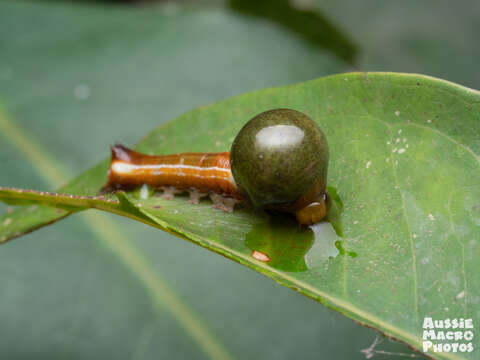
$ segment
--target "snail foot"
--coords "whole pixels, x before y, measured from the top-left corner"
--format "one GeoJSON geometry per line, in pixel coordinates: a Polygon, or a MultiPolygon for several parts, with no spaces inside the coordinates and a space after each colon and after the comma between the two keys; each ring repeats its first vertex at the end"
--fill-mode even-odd
{"type": "Polygon", "coordinates": [[[206,196],[208,195],[207,193],[203,193],[199,191],[196,189],[193,188],[188,190],[190,197],[189,202],[192,204],[198,204],[201,198],[206,196]]]}
{"type": "Polygon", "coordinates": [[[237,199],[229,197],[225,197],[221,195],[214,193],[210,193],[209,196],[213,203],[213,208],[219,209],[224,211],[227,212],[232,213],[234,208],[234,206],[238,201],[237,199]]]}
{"type": "Polygon", "coordinates": [[[175,194],[178,194],[182,192],[183,191],[176,188],[173,186],[168,186],[166,187],[162,187],[160,188],[164,191],[162,195],[161,196],[163,199],[170,200],[174,199],[175,194]]]}
{"type": "Polygon", "coordinates": [[[298,222],[302,225],[312,225],[322,220],[326,215],[328,210],[326,200],[326,196],[321,198],[318,202],[316,201],[295,212],[296,217],[298,222]]]}

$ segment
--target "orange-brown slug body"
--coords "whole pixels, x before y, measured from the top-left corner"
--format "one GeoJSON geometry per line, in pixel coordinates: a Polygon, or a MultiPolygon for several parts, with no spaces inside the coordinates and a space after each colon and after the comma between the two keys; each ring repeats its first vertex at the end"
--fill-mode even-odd
{"type": "Polygon", "coordinates": [[[103,192],[135,188],[143,185],[147,185],[153,188],[163,188],[165,192],[163,197],[170,198],[176,193],[184,191],[190,192],[192,202],[198,203],[199,198],[209,194],[216,207],[229,211],[233,210],[234,199],[240,200],[242,196],[239,195],[231,172],[229,152],[217,153],[185,153],[165,155],[149,155],[134,151],[120,144],[117,144],[111,147],[111,161],[108,173],[108,181],[102,189],[103,192]]]}

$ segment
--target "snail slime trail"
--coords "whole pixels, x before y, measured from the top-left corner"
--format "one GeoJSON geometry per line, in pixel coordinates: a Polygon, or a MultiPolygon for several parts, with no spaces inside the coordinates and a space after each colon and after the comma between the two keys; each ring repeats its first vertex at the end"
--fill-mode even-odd
{"type": "Polygon", "coordinates": [[[145,155],[118,144],[111,147],[111,161],[108,173],[108,181],[102,189],[103,192],[135,188],[144,185],[163,190],[163,198],[172,199],[174,194],[186,191],[190,192],[190,203],[197,203],[201,197],[209,195],[215,208],[230,212],[237,202],[247,201],[257,208],[294,214],[301,225],[310,225],[321,221],[328,211],[330,200],[326,190],[326,183],[329,155],[327,140],[324,134],[315,122],[306,115],[298,111],[289,109],[274,109],[259,114],[246,123],[235,138],[230,152],[214,153],[185,153],[166,155],[145,155]]]}

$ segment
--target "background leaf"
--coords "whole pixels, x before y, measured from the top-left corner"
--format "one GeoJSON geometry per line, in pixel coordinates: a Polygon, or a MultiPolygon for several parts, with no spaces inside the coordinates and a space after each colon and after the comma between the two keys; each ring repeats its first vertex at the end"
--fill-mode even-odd
{"type": "Polygon", "coordinates": [[[340,58],[350,64],[354,64],[358,49],[355,46],[342,32],[318,11],[313,11],[299,8],[298,4],[293,3],[286,0],[263,0],[259,1],[249,0],[229,0],[228,5],[232,10],[251,15],[262,17],[293,31],[306,40],[320,47],[327,49],[340,58]]]}
{"type": "Polygon", "coordinates": [[[480,30],[480,20],[477,15],[480,10],[478,2],[470,0],[465,1],[453,11],[452,3],[447,0],[429,0],[420,2],[413,0],[406,0],[401,3],[391,0],[379,2],[371,0],[361,2],[343,1],[313,0],[308,2],[312,10],[322,11],[326,17],[335,19],[336,24],[347,32],[360,49],[357,61],[359,68],[365,71],[391,71],[420,73],[445,79],[476,89],[480,89],[480,71],[478,71],[476,59],[480,56],[480,48],[477,44],[477,35],[480,30]]]}

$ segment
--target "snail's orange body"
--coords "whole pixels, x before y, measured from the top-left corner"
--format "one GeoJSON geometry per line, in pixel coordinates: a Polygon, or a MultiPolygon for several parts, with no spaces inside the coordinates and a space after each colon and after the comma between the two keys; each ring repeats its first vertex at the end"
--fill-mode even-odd
{"type": "Polygon", "coordinates": [[[195,189],[202,193],[214,192],[224,196],[239,197],[235,183],[231,172],[229,152],[217,153],[185,153],[166,155],[146,155],[117,144],[111,148],[112,156],[106,187],[137,187],[145,184],[157,188],[167,186],[173,186],[180,190],[195,189]]]}

